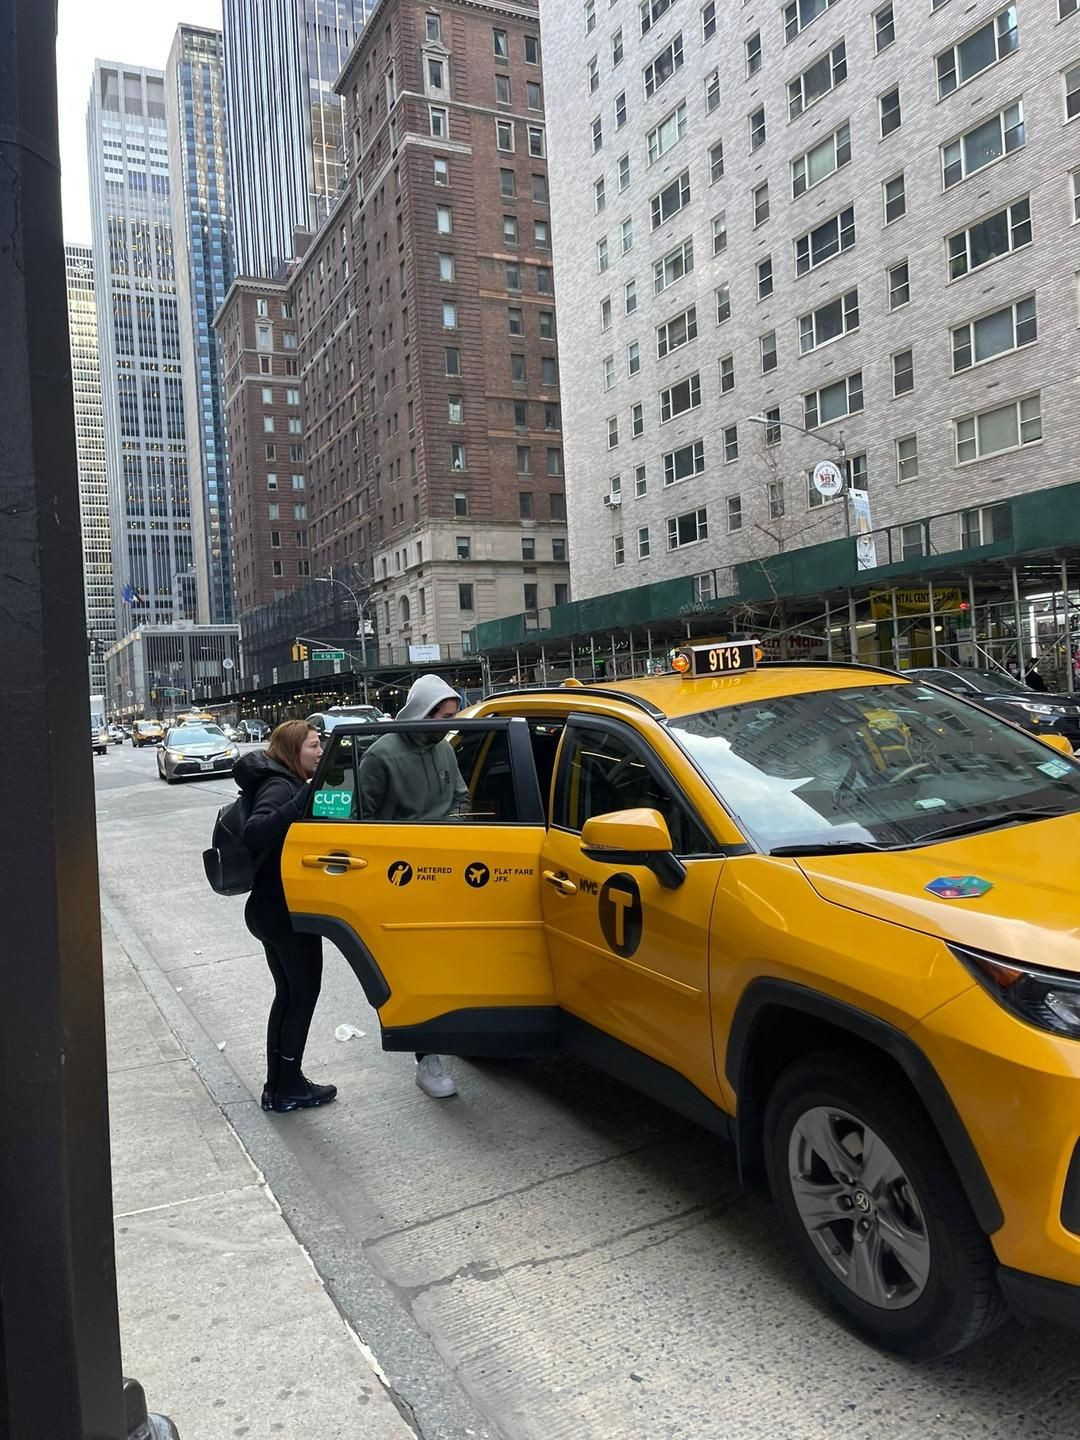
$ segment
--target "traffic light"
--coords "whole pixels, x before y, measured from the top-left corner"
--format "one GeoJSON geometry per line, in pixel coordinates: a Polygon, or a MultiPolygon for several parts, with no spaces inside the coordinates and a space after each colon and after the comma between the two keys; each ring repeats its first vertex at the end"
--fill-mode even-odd
{"type": "Polygon", "coordinates": [[[307,645],[299,642],[293,644],[292,649],[292,660],[295,662],[302,662],[308,660],[309,650],[307,645]]]}

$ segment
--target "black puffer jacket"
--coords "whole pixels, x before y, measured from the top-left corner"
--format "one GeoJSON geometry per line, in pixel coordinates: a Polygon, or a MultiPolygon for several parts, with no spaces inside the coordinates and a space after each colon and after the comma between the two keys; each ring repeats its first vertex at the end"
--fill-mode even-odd
{"type": "Polygon", "coordinates": [[[233,776],[251,806],[243,833],[244,843],[257,864],[252,890],[245,909],[245,917],[252,931],[261,937],[292,932],[282,885],[280,863],[285,837],[291,823],[300,817],[308,791],[307,783],[299,781],[289,770],[270,758],[264,750],[244,754],[234,767],[233,776]]]}

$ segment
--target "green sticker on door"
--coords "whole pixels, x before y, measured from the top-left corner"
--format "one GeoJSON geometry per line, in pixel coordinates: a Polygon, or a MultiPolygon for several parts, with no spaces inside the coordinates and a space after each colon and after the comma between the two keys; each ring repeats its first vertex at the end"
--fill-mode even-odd
{"type": "Polygon", "coordinates": [[[346,819],[352,816],[353,792],[346,790],[323,790],[315,792],[313,804],[313,816],[319,818],[327,818],[346,819]]]}

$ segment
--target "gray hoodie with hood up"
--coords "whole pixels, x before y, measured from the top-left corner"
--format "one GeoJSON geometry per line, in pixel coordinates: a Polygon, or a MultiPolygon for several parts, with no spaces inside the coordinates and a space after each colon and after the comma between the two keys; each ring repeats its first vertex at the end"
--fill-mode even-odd
{"type": "MultiPolygon", "coordinates": [[[[468,811],[469,792],[461,776],[453,748],[440,732],[399,732],[382,736],[365,752],[358,770],[362,819],[377,822],[407,821],[437,822],[468,811]]],[[[395,717],[399,720],[421,720],[428,717],[444,700],[460,698],[455,690],[437,675],[429,674],[419,677],[411,687],[405,704],[395,717]]]]}

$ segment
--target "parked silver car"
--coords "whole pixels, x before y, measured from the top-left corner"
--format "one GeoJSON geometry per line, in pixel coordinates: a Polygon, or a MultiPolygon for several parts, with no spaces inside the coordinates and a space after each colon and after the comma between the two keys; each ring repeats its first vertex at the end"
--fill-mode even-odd
{"type": "Polygon", "coordinates": [[[170,784],[181,778],[230,773],[240,753],[238,746],[227,738],[219,727],[209,724],[176,726],[168,732],[157,756],[159,778],[170,784]]]}

